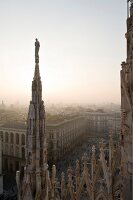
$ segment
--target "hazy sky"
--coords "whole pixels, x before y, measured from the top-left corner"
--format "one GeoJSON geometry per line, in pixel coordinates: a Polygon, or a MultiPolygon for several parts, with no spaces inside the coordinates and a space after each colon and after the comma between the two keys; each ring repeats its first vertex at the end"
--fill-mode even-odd
{"type": "Polygon", "coordinates": [[[40,42],[40,69],[43,88],[43,98],[46,102],[55,103],[63,102],[66,103],[83,103],[120,102],[120,75],[121,63],[126,57],[126,41],[124,37],[126,30],[126,0],[0,0],[0,100],[3,100],[7,103],[17,102],[24,103],[29,103],[31,95],[31,84],[34,72],[34,44],[36,36],[40,42]]]}

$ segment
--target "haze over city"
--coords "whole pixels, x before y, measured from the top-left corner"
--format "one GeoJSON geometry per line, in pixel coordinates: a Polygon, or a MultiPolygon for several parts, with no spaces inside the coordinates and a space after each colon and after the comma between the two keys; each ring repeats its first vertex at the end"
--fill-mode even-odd
{"type": "Polygon", "coordinates": [[[0,11],[1,26],[0,49],[0,100],[4,100],[7,103],[11,103],[18,102],[22,104],[29,103],[31,92],[31,83],[34,71],[34,44],[36,36],[40,42],[40,66],[41,78],[43,85],[43,98],[46,102],[51,103],[102,103],[109,102],[120,103],[120,67],[121,61],[125,59],[126,52],[125,45],[124,34],[126,31],[126,25],[125,21],[126,15],[126,5],[121,0],[101,1],[97,0],[93,1],[87,0],[63,0],[37,1],[34,0],[30,1],[10,1],[6,0],[1,2],[0,11]]]}

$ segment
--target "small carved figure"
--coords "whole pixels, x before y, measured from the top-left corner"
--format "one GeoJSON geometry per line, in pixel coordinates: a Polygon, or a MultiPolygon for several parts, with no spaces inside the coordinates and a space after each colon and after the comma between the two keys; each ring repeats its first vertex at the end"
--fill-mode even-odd
{"type": "Polygon", "coordinates": [[[40,44],[37,38],[36,37],[35,46],[35,59],[38,63],[39,61],[39,52],[40,44]]]}

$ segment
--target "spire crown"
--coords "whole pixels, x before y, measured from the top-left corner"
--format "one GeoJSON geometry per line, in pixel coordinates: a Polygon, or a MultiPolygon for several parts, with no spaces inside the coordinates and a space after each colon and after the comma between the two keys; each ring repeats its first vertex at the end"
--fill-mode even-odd
{"type": "Polygon", "coordinates": [[[37,38],[36,37],[35,44],[35,63],[39,63],[39,52],[40,44],[37,38]]]}
{"type": "Polygon", "coordinates": [[[40,44],[37,38],[35,40],[35,67],[34,80],[39,78],[40,79],[39,65],[39,52],[40,44]]]}
{"type": "Polygon", "coordinates": [[[127,0],[127,18],[131,17],[133,14],[133,0],[127,0]]]}
{"type": "Polygon", "coordinates": [[[34,80],[39,78],[40,80],[40,75],[39,66],[36,62],[34,75],[34,80]]]}

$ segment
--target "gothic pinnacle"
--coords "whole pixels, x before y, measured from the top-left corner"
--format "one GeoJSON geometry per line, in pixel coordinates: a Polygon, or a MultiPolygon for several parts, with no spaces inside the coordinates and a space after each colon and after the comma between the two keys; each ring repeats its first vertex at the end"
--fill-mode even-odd
{"type": "Polygon", "coordinates": [[[40,78],[39,67],[39,52],[40,44],[37,38],[36,37],[35,44],[35,70],[34,79],[39,78],[40,78]]]}
{"type": "Polygon", "coordinates": [[[39,52],[40,44],[37,38],[36,37],[35,46],[35,62],[36,64],[39,63],[39,52]]]}

